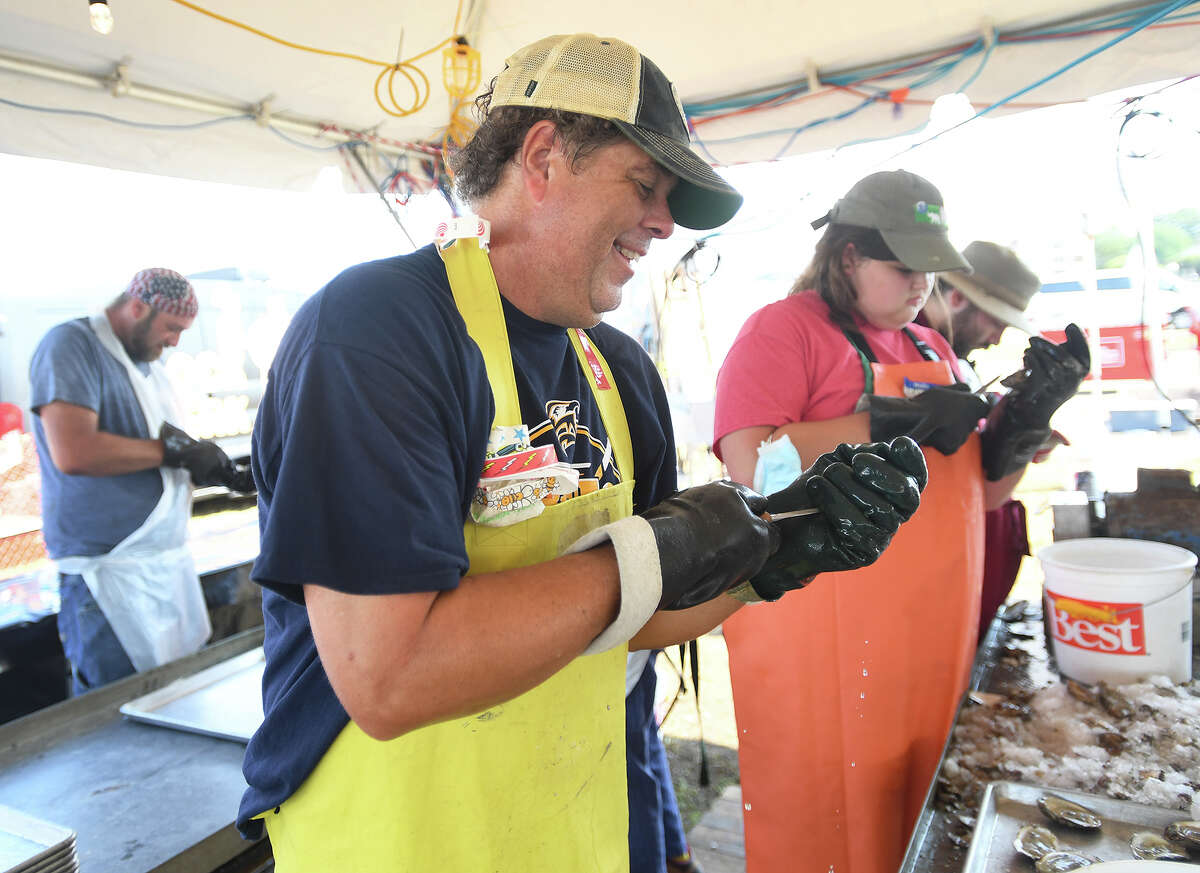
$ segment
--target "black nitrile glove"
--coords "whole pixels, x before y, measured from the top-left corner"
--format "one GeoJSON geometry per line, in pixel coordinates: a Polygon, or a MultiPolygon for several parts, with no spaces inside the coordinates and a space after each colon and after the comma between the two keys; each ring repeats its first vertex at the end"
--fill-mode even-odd
{"type": "Polygon", "coordinates": [[[236,473],[235,467],[227,455],[213,442],[196,440],[179,428],[164,422],[160,429],[159,436],[164,446],[163,466],[187,469],[195,486],[228,485],[236,473]]]}
{"type": "Polygon", "coordinates": [[[650,525],[657,545],[662,581],[659,609],[683,609],[708,601],[756,573],[779,546],[780,534],[760,516],[767,508],[767,499],[744,485],[722,480],[681,491],[646,511],[642,516],[650,525]]]}
{"type": "Polygon", "coordinates": [[[1011,389],[992,410],[982,437],[983,465],[988,480],[995,481],[1016,472],[1026,465],[1050,436],[1049,419],[1059,407],[1075,394],[1091,367],[1090,353],[1086,340],[1077,325],[1069,324],[1066,329],[1066,341],[1061,344],[1055,344],[1041,337],[1033,337],[1023,356],[1024,370],[1005,379],[1002,384],[1011,389]]]}
{"type": "Polygon", "coordinates": [[[231,490],[240,493],[250,493],[256,490],[250,464],[232,464],[226,480],[221,483],[231,490]]]}
{"type": "Polygon", "coordinates": [[[951,455],[960,448],[991,408],[987,401],[971,393],[967,385],[957,383],[951,386],[933,386],[910,399],[873,395],[869,396],[870,434],[872,441],[884,441],[903,435],[910,437],[920,444],[931,446],[945,455],[951,455]]]}
{"type": "Polygon", "coordinates": [[[856,569],[873,563],[885,549],[902,522],[909,520],[919,506],[920,494],[929,479],[924,456],[915,441],[905,435],[890,441],[855,446],[844,444],[823,455],[791,485],[767,498],[767,512],[778,513],[816,507],[822,513],[774,522],[782,535],[781,546],[749,583],[763,600],[776,600],[788,591],[803,587],[816,573],[856,569]]]}

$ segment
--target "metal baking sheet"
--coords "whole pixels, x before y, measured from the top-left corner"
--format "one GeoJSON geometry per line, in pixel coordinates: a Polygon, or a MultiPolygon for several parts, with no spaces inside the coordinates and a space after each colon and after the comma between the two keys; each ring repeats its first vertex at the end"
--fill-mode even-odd
{"type": "Polygon", "coordinates": [[[963,873],[1032,873],[1033,863],[1015,851],[1013,843],[1017,830],[1026,823],[1047,826],[1058,838],[1061,849],[1077,849],[1107,861],[1132,860],[1128,839],[1138,831],[1161,831],[1169,823],[1189,819],[1186,811],[1150,806],[1071,790],[1008,782],[993,782],[985,790],[971,844],[963,868],[963,873]],[[1104,820],[1100,831],[1087,831],[1070,828],[1050,821],[1037,807],[1036,800],[1045,793],[1052,793],[1081,804],[1092,810],[1104,820]]]}
{"type": "Polygon", "coordinates": [[[69,829],[31,816],[6,806],[0,806],[0,871],[29,871],[54,868],[55,863],[61,863],[65,870],[74,856],[75,832],[69,829]]]}
{"type": "Polygon", "coordinates": [[[133,720],[245,743],[249,740],[263,720],[261,683],[264,667],[263,651],[260,647],[189,676],[183,677],[156,691],[130,701],[120,707],[120,713],[133,720]]]}

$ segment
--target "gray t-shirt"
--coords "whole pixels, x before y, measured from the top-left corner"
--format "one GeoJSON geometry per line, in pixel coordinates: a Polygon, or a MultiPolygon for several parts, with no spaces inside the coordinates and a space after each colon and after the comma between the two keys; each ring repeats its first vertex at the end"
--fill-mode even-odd
{"type": "MultiPolygon", "coordinates": [[[[58,470],[51,459],[40,415],[34,415],[34,430],[40,465],[42,485],[43,536],[51,558],[105,554],[141,525],[162,496],[162,480],[157,468],[114,476],[67,475],[58,470]]],[[[48,332],[35,351],[30,365],[31,409],[36,414],[47,403],[62,401],[97,411],[99,430],[127,437],[149,438],[145,419],[124,367],[102,346],[85,317],[60,324],[48,332]]],[[[149,364],[139,363],[138,367],[149,375],[149,364]]]]}

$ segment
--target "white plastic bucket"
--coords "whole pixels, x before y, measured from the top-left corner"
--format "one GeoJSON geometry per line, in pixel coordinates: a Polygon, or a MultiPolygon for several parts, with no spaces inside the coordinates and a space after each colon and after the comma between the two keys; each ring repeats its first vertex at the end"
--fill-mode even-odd
{"type": "Polygon", "coordinates": [[[1150,541],[1113,538],[1090,538],[1059,541],[1038,552],[1045,576],[1044,605],[1056,660],[1061,674],[1089,684],[1103,680],[1113,683],[1134,681],[1152,675],[1165,675],[1175,683],[1190,681],[1192,657],[1192,576],[1198,559],[1187,549],[1150,541]]]}

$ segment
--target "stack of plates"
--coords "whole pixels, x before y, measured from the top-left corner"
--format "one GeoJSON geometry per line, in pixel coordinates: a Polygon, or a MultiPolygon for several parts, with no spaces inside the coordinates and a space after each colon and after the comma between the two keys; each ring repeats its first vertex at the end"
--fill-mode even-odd
{"type": "Polygon", "coordinates": [[[76,873],[79,869],[76,851],[75,833],[69,829],[30,816],[17,810],[0,805],[0,873],[76,873]]]}

